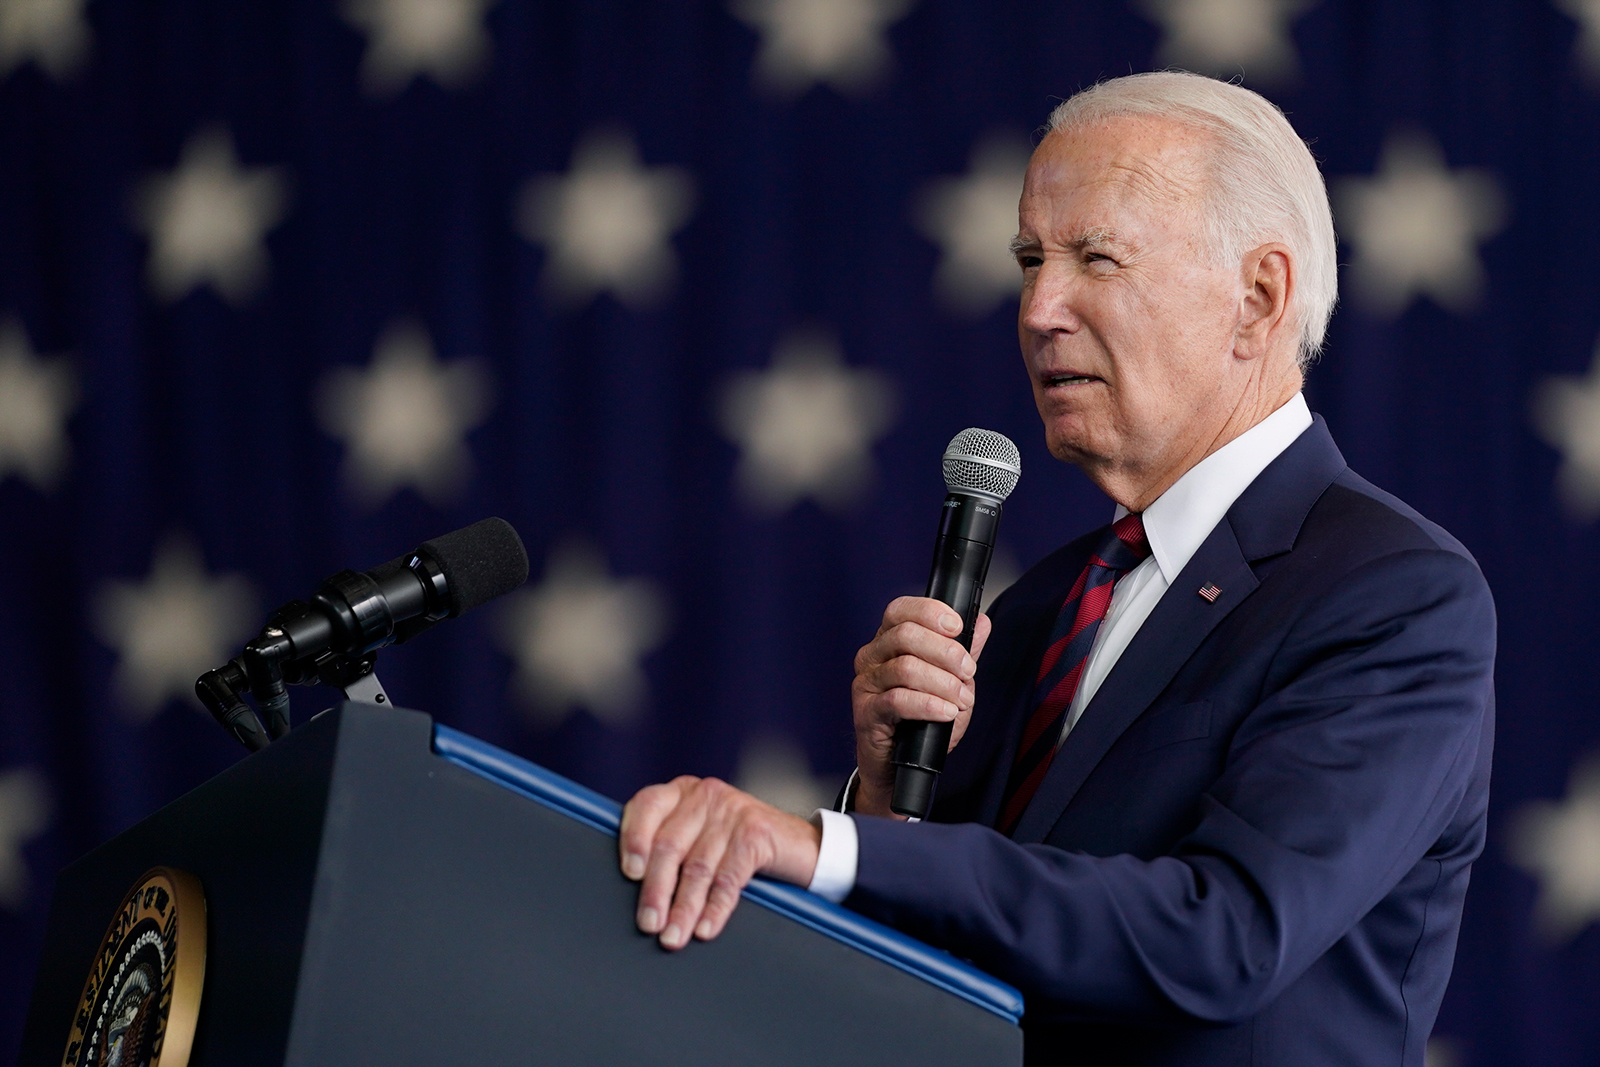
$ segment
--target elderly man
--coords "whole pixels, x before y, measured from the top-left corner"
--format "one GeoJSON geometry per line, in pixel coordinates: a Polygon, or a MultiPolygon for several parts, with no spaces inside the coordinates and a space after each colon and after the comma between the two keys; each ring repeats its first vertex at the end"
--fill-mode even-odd
{"type": "Polygon", "coordinates": [[[1029,1061],[1121,1064],[1420,1065],[1451,967],[1470,864],[1482,849],[1492,728],[1493,604],[1470,554],[1444,531],[1352,473],[1299,393],[1304,365],[1318,351],[1335,295],[1334,234],[1316,164],[1280,112],[1247,89],[1191,75],[1166,73],[1114,79],[1058,107],[1027,171],[1014,247],[1023,277],[1018,333],[1051,453],[1082,468],[1117,504],[1113,523],[1049,555],[996,601],[967,655],[954,612],[922,597],[897,599],[858,658],[853,702],[859,767],[848,814],[822,813],[815,824],[781,814],[717,781],[683,778],[641,791],[625,811],[620,863],[641,885],[637,924],[670,948],[717,935],[753,872],[792,880],[970,959],[1024,990],[1029,1061]],[[891,736],[900,719],[954,720],[955,742],[930,823],[909,826],[889,813],[891,736]]]}

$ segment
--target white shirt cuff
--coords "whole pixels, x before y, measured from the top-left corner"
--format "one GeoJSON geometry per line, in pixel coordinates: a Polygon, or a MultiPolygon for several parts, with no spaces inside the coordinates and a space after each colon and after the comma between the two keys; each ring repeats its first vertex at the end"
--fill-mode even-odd
{"type": "Polygon", "coordinates": [[[807,888],[812,892],[834,903],[842,902],[852,890],[857,876],[859,851],[859,841],[853,817],[819,807],[811,818],[821,828],[821,839],[817,864],[812,878],[807,888]]]}

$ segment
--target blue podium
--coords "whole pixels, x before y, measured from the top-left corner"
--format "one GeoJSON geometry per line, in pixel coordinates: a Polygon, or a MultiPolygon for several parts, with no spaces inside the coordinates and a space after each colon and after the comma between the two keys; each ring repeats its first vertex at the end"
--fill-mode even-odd
{"type": "Polygon", "coordinates": [[[195,1066],[520,1063],[586,1064],[1020,1064],[1020,993],[956,959],[796,888],[757,879],[720,938],[667,954],[632,924],[636,890],[616,869],[617,803],[414,712],[350,703],[325,713],[155,814],[61,872],[23,1043],[23,1065],[60,1064],[77,1013],[81,994],[102,939],[128,888],[154,867],[192,873],[205,894],[205,972],[190,1061],[195,1066]]]}

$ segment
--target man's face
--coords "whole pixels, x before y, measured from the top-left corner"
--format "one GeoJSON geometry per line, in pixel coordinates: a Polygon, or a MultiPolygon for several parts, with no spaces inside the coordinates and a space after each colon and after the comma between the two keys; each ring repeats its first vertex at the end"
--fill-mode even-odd
{"type": "Polygon", "coordinates": [[[1021,199],[1017,252],[1024,274],[1019,315],[1019,336],[1049,448],[1056,457],[1079,465],[1104,486],[1103,476],[1150,476],[1212,447],[1206,439],[1221,425],[1236,399],[1229,381],[1241,286],[1240,271],[1217,266],[1203,236],[1204,135],[1157,117],[1125,117],[1081,131],[1050,134],[1033,154],[1021,199]]]}

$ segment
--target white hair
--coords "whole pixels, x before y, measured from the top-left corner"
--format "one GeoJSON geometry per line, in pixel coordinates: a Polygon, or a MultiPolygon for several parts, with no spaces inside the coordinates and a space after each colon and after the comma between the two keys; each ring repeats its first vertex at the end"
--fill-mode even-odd
{"type": "Polygon", "coordinates": [[[1078,129],[1130,114],[1162,116],[1207,132],[1214,139],[1206,204],[1208,239],[1221,260],[1236,265],[1248,250],[1273,239],[1288,246],[1297,276],[1291,300],[1300,331],[1297,359],[1303,372],[1319,354],[1337,296],[1336,238],[1324,180],[1310,152],[1281,111],[1264,97],[1244,87],[1196,74],[1172,71],[1136,74],[1102,82],[1071,97],[1052,111],[1046,132],[1078,129]]]}

